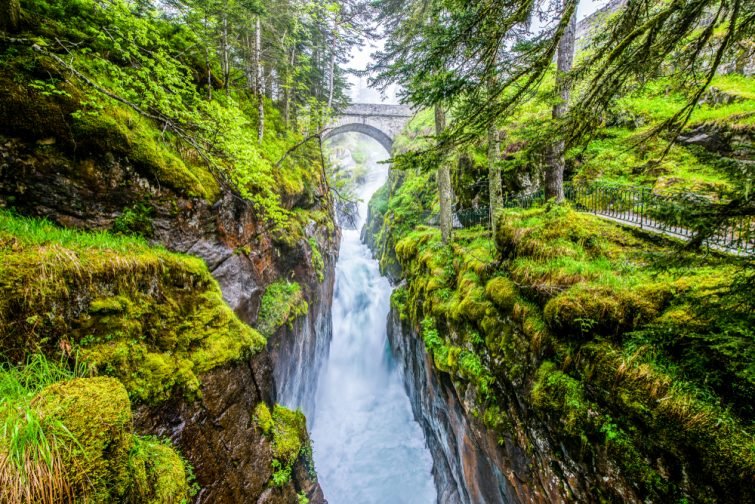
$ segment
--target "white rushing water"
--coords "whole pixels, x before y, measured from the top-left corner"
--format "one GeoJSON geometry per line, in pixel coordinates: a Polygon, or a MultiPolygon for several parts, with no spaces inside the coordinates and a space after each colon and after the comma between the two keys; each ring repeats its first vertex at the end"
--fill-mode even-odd
{"type": "MultiPolygon", "coordinates": [[[[397,504],[402,503],[427,504],[436,502],[437,497],[432,475],[432,461],[422,430],[413,417],[410,403],[388,345],[386,329],[391,289],[388,280],[380,275],[377,262],[372,259],[369,249],[361,243],[359,230],[344,230],[336,270],[336,281],[333,305],[333,335],[329,355],[320,375],[314,415],[311,422],[314,458],[320,483],[330,504],[397,504]]],[[[359,228],[363,225],[366,214],[366,202],[386,180],[388,167],[372,162],[366,182],[360,187],[359,228]]]]}

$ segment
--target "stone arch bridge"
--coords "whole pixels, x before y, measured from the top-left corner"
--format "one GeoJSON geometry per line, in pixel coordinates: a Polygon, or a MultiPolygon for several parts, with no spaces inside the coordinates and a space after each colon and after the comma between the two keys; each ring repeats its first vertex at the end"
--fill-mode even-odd
{"type": "Polygon", "coordinates": [[[393,141],[406,125],[414,114],[410,106],[400,105],[372,104],[353,104],[348,107],[329,124],[322,138],[327,139],[342,133],[353,132],[363,133],[379,142],[390,154],[392,150],[393,141]]]}

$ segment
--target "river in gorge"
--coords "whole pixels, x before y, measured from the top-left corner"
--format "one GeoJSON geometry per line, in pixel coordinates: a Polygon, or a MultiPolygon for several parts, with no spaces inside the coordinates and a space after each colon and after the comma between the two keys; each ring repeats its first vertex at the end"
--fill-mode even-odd
{"type": "Polygon", "coordinates": [[[419,504],[436,502],[437,498],[432,475],[432,460],[422,429],[414,419],[410,403],[387,340],[387,319],[391,287],[387,279],[380,274],[377,262],[360,239],[360,229],[364,223],[367,212],[367,202],[372,195],[387,180],[388,166],[370,158],[364,180],[358,187],[360,205],[357,230],[343,229],[339,258],[336,267],[336,282],[332,309],[333,335],[328,356],[320,372],[313,416],[309,419],[315,460],[319,481],[330,504],[405,503],[419,504]]]}

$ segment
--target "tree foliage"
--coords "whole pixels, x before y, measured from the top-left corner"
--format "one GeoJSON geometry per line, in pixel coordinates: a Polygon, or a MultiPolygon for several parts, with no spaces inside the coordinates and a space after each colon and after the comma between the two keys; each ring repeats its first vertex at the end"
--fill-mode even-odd
{"type": "MultiPolygon", "coordinates": [[[[394,0],[378,0],[375,4],[389,36],[385,50],[378,54],[375,84],[398,83],[404,88],[402,99],[418,106],[429,107],[441,102],[454,102],[454,118],[442,139],[443,143],[460,144],[486,132],[489,125],[509,115],[533,96],[552,68],[558,46],[578,5],[578,0],[536,2],[532,0],[466,2],[459,0],[414,0],[402,9],[394,0]]],[[[592,34],[588,46],[569,77],[579,90],[573,97],[569,113],[559,129],[571,144],[589,134],[616,98],[643,84],[648,78],[662,74],[673,75],[678,88],[687,93],[688,101],[665,126],[682,126],[716,71],[734,47],[752,38],[755,13],[752,3],[739,0],[706,0],[658,2],[654,0],[630,0],[613,14],[606,28],[592,34]]]]}
{"type": "Polygon", "coordinates": [[[164,0],[75,0],[64,2],[29,0],[22,5],[24,25],[19,36],[1,38],[3,69],[20,82],[34,74],[33,82],[43,93],[77,101],[81,107],[68,119],[85,131],[99,131],[105,126],[133,128],[131,119],[124,123],[127,108],[148,120],[155,131],[155,143],[177,150],[185,162],[206,164],[220,180],[244,198],[252,200],[272,220],[280,224],[288,216],[280,198],[281,189],[299,182],[281,180],[280,164],[288,148],[322,129],[333,109],[346,105],[348,85],[342,65],[351,46],[359,40],[361,18],[355,12],[354,3],[317,0],[164,0]],[[250,142],[257,132],[260,144],[250,142]]]}

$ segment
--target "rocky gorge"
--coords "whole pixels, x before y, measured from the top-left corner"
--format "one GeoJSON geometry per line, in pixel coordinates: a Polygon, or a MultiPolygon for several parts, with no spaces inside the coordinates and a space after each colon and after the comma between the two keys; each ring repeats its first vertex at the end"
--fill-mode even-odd
{"type": "MultiPolygon", "coordinates": [[[[125,225],[147,226],[150,242],[172,251],[200,258],[218,286],[224,300],[241,322],[256,326],[266,287],[282,280],[299,285],[303,315],[279,314],[269,327],[266,348],[226,362],[222,359],[195,373],[199,388],[190,394],[172,393],[134,405],[134,429],[140,433],[170,439],[193,467],[199,490],[196,502],[290,502],[302,494],[315,503],[324,501],[312,469],[311,452],[293,461],[292,482],[279,488],[267,485],[273,476],[274,442],[257,427],[254,408],[261,403],[272,405],[282,396],[312,397],[312,386],[301,375],[301,361],[314,362],[328,344],[334,268],[339,240],[324,183],[314,180],[310,202],[291,200],[289,206],[308,205],[316,221],[306,217],[300,239],[282,240],[262,222],[252,204],[226,188],[219,188],[212,199],[193,196],[184,187],[167,185],[165,180],[154,176],[150,164],[132,160],[127,152],[87,145],[87,138],[55,137],[55,131],[24,128],[19,118],[36,114],[23,106],[35,106],[32,102],[13,103],[4,99],[1,110],[3,124],[0,173],[0,201],[18,213],[90,232],[111,229],[127,215],[135,218],[125,225]],[[66,142],[76,142],[77,151],[68,151],[66,142]]],[[[64,273],[56,281],[69,283],[70,292],[58,302],[75,304],[55,307],[69,314],[68,334],[49,344],[54,349],[63,339],[78,344],[69,334],[90,332],[93,322],[79,322],[84,318],[105,319],[111,312],[94,312],[92,303],[101,295],[114,295],[106,283],[108,274],[132,276],[132,271],[115,269],[93,284],[78,285],[64,273]]],[[[121,293],[127,299],[143,293],[151,303],[169,303],[159,270],[139,281],[135,291],[121,293]]],[[[151,331],[150,324],[182,324],[181,320],[146,320],[142,311],[142,330],[151,331]]],[[[9,338],[13,314],[5,305],[3,334],[9,338]]],[[[3,282],[3,296],[10,300],[14,283],[3,282]]],[[[132,361],[127,372],[137,372],[142,364],[132,361]]],[[[305,428],[301,433],[303,446],[309,443],[305,428]]]]}
{"type": "MultiPolygon", "coordinates": [[[[503,115],[481,109],[473,117],[488,130],[451,130],[474,99],[437,104],[466,80],[445,89],[424,74],[409,81],[430,93],[411,106],[349,103],[345,54],[360,39],[339,16],[349,14],[367,30],[370,12],[393,26],[398,53],[407,36],[422,33],[431,42],[446,25],[405,16],[404,2],[217,2],[128,0],[0,1],[0,504],[137,503],[455,504],[510,503],[755,503],[755,406],[753,268],[752,180],[755,97],[750,44],[739,44],[690,103],[669,75],[641,75],[642,87],[627,86],[590,121],[590,135],[551,143],[560,121],[554,113],[552,53],[533,72],[529,101],[503,115]],[[546,200],[544,171],[551,161],[579,192],[546,200]],[[683,232],[689,242],[645,226],[649,220],[683,232]],[[723,231],[739,249],[708,246],[723,231]],[[678,111],[690,112],[676,130],[654,134],[679,119],[678,111]],[[616,222],[640,215],[639,226],[616,222]]],[[[431,2],[450,22],[471,23],[469,43],[485,43],[490,32],[476,32],[480,2],[431,2]]],[[[612,2],[594,18],[579,24],[580,48],[603,43],[602,22],[625,15],[625,2],[612,2]]],[[[654,23],[705,10],[660,2],[654,23]]],[[[716,17],[717,30],[702,30],[713,40],[733,26],[716,17]]],[[[647,14],[632,8],[622,30],[647,14]]],[[[424,67],[414,60],[386,79],[424,67]]],[[[444,51],[455,37],[429,47],[444,51]]]]}

